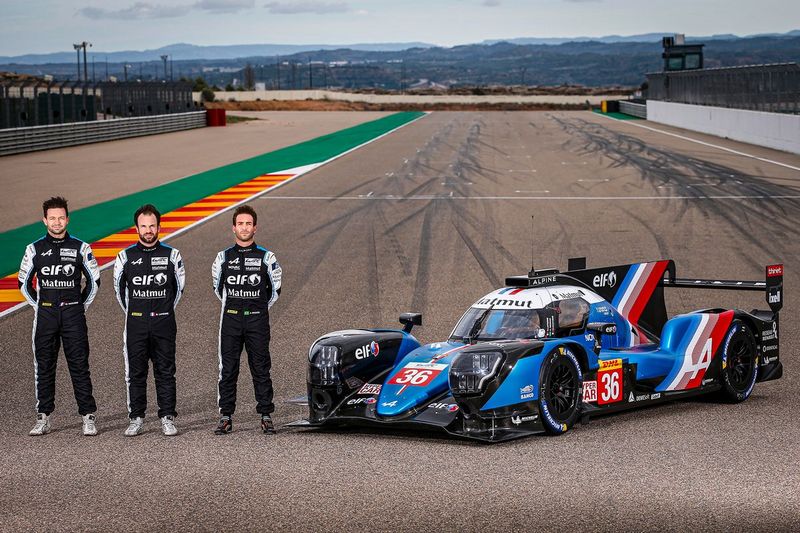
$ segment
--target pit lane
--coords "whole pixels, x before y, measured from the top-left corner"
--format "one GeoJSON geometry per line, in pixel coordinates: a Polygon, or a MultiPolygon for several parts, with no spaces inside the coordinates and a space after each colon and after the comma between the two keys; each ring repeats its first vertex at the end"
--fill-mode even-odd
{"type": "MultiPolygon", "coordinates": [[[[698,530],[788,530],[800,520],[798,442],[797,314],[800,172],[584,113],[436,113],[254,201],[260,215],[259,242],[276,252],[285,273],[284,292],[273,311],[273,360],[278,426],[304,416],[304,409],[287,401],[303,392],[307,347],[320,333],[353,326],[394,326],[401,311],[422,311],[425,325],[414,331],[424,343],[444,338],[468,305],[511,275],[529,270],[532,238],[536,267],[565,266],[568,257],[586,255],[590,266],[672,257],[681,276],[759,279],[767,262],[787,264],[781,339],[784,379],[758,385],[748,402],[733,406],[704,401],[681,402],[594,420],[558,438],[539,437],[490,446],[416,433],[283,431],[271,438],[259,434],[248,373],[242,370],[234,434],[220,438],[210,433],[215,421],[218,304],[210,288],[210,265],[216,252],[230,244],[228,217],[222,216],[170,241],[182,251],[187,268],[187,289],[178,311],[178,400],[180,437],[164,439],[151,413],[144,436],[123,439],[126,417],[122,353],[122,316],[113,297],[108,271],[89,317],[92,368],[101,434],[93,439],[81,437],[65,363],[59,362],[54,433],[40,440],[27,437],[33,406],[29,309],[0,321],[2,456],[2,529],[256,529],[493,530],[497,529],[698,530]]],[[[670,314],[715,306],[765,307],[761,294],[677,290],[666,293],[670,314]]],[[[798,167],[800,157],[684,132],[689,136],[798,167]]],[[[69,149],[47,152],[56,162],[69,149]]],[[[87,166],[88,177],[106,171],[87,166]]]]}

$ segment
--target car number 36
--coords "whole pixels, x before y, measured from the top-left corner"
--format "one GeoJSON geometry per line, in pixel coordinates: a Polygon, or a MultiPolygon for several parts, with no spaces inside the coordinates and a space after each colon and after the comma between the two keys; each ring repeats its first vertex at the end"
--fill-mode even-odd
{"type": "Polygon", "coordinates": [[[390,384],[418,386],[425,386],[439,374],[440,370],[430,370],[422,369],[406,368],[397,373],[389,382],[390,384]]]}
{"type": "Polygon", "coordinates": [[[603,402],[611,402],[620,397],[619,385],[620,387],[619,380],[620,374],[616,372],[610,372],[608,373],[604,373],[601,378],[601,398],[603,402]]]}

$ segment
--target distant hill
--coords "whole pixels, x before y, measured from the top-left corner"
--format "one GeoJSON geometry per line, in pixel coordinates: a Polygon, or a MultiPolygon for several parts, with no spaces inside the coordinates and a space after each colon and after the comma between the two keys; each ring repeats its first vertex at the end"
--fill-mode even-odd
{"type": "MultiPolygon", "coordinates": [[[[306,45],[292,45],[270,44],[203,46],[181,43],[174,44],[151,50],[106,52],[91,49],[87,51],[98,58],[112,62],[136,62],[158,60],[160,55],[169,54],[173,61],[200,59],[234,59],[242,57],[287,55],[314,50],[325,50],[346,49],[368,51],[396,51],[419,47],[431,47],[436,45],[417,42],[407,43],[368,43],[333,45],[310,44],[306,45]]],[[[38,65],[73,62],[76,54],[72,51],[41,54],[31,54],[16,56],[0,56],[0,64],[15,64],[38,65]]]]}
{"type": "MultiPolygon", "coordinates": [[[[269,88],[295,89],[312,88],[378,89],[395,90],[409,87],[424,79],[429,86],[461,87],[499,85],[550,85],[573,84],[593,87],[621,85],[630,87],[640,85],[648,72],[661,71],[662,65],[660,41],[634,42],[602,42],[596,41],[575,41],[559,44],[516,44],[505,41],[492,44],[472,44],[445,48],[426,45],[396,50],[377,50],[353,48],[308,50],[282,54],[278,65],[274,54],[258,53],[222,59],[179,59],[178,50],[188,46],[192,53],[199,51],[190,45],[174,45],[175,57],[172,67],[174,78],[202,76],[209,84],[221,87],[242,82],[244,66],[251,64],[255,80],[269,88]]],[[[765,36],[705,40],[705,66],[709,68],[764,63],[795,62],[800,59],[800,31],[796,35],[765,36]]],[[[49,74],[60,80],[75,79],[75,54],[68,54],[67,60],[60,63],[34,64],[7,64],[0,59],[0,69],[23,74],[42,75],[49,74]]],[[[129,61],[128,79],[163,79],[163,66],[156,53],[151,53],[140,62],[129,61]]],[[[89,76],[99,80],[105,78],[106,66],[103,55],[89,53],[89,76]]],[[[108,74],[122,79],[125,62],[114,61],[109,55],[108,74]]],[[[250,49],[249,45],[238,49],[237,53],[260,52],[260,48],[250,49]]]]}
{"type": "MultiPolygon", "coordinates": [[[[541,38],[531,37],[485,40],[479,44],[493,44],[504,42],[521,45],[537,44],[556,45],[572,42],[585,42],[589,41],[607,43],[632,42],[660,42],[662,37],[674,35],[676,32],[663,32],[659,33],[651,33],[626,36],[616,35],[610,35],[598,37],[590,37],[586,36],[574,37],[541,38]]],[[[800,30],[793,30],[786,33],[772,33],[743,36],[737,36],[733,34],[717,34],[709,36],[688,36],[687,40],[695,42],[705,42],[719,40],[732,40],[755,37],[789,37],[800,36],[800,30]]]]}

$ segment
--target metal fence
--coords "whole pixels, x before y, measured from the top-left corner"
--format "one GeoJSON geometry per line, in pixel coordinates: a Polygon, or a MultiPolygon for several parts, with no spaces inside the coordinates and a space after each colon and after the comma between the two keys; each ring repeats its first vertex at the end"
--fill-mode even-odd
{"type": "Polygon", "coordinates": [[[0,130],[0,156],[5,155],[105,141],[202,127],[206,126],[206,111],[179,113],[165,115],[85,122],[81,122],[0,130]]]}
{"type": "Polygon", "coordinates": [[[769,64],[672,72],[647,73],[647,99],[690,104],[794,114],[800,113],[800,66],[796,63],[769,64]]]}
{"type": "Polygon", "coordinates": [[[625,101],[619,101],[620,112],[625,114],[645,119],[647,118],[647,108],[645,104],[631,102],[625,101]]]}
{"type": "Polygon", "coordinates": [[[0,80],[0,129],[82,122],[124,117],[146,116],[189,112],[200,107],[192,101],[191,84],[184,82],[107,82],[95,83],[43,81],[37,78],[0,80]]]}

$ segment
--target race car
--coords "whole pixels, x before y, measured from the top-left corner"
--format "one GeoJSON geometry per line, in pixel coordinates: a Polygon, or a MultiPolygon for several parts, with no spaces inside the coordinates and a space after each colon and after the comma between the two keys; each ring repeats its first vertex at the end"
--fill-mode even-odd
{"type": "Polygon", "coordinates": [[[565,273],[551,268],[505,279],[507,285],[482,297],[460,318],[448,340],[422,345],[411,333],[413,327],[422,323],[422,315],[409,312],[400,316],[404,329],[354,329],[329,333],[318,338],[309,349],[307,383],[309,418],[291,425],[325,427],[350,425],[437,429],[453,435],[494,443],[537,433],[561,434],[589,417],[712,392],[725,402],[742,402],[750,396],[756,383],[782,377],[778,339],[783,290],[783,265],[767,265],[765,281],[678,279],[671,259],[587,270],[585,258],[574,258],[565,273]],[[705,309],[668,318],[664,298],[664,288],[763,290],[770,310],[705,309]]]}

